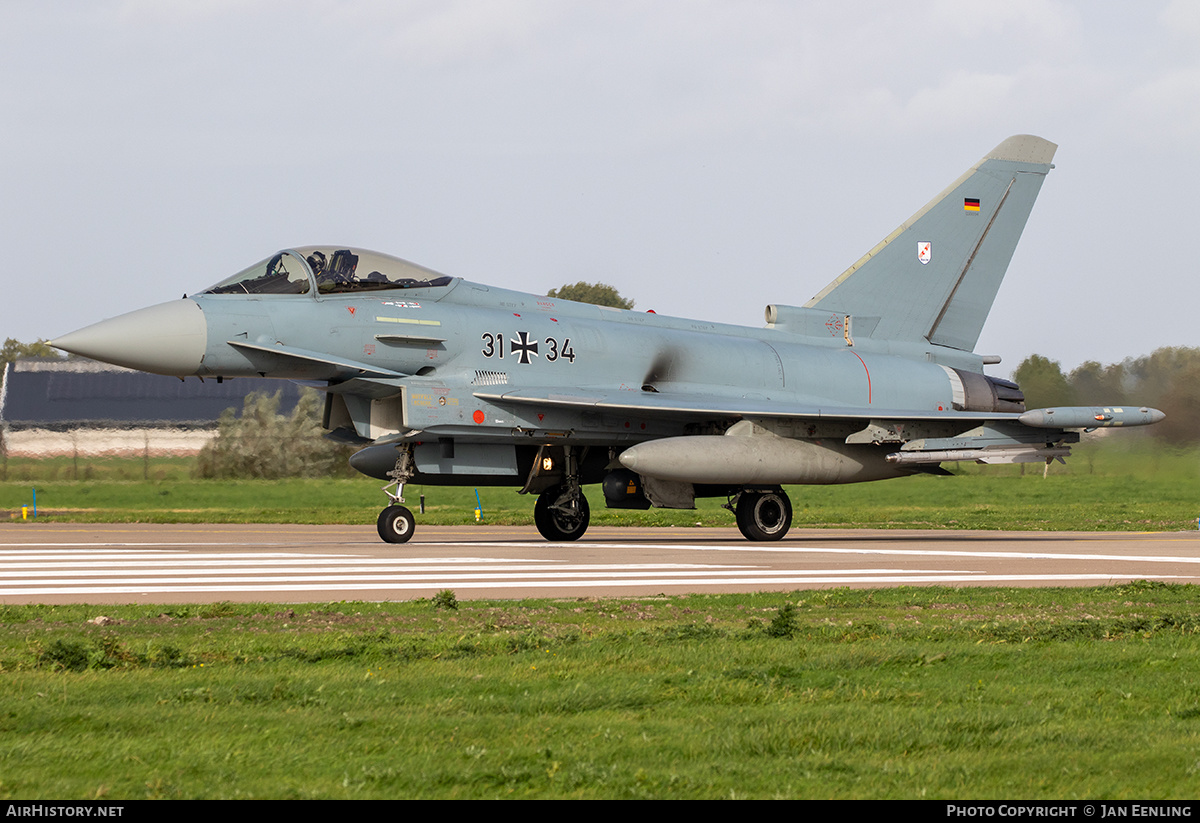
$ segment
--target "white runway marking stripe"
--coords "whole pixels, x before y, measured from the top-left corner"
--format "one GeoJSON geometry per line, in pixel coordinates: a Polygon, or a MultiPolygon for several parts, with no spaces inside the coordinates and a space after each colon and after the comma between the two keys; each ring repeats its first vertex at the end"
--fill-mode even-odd
{"type": "MultiPolygon", "coordinates": [[[[669,567],[657,568],[653,566],[635,570],[612,566],[571,567],[550,572],[533,572],[526,570],[508,573],[491,570],[475,573],[457,573],[451,578],[445,574],[364,574],[351,571],[320,574],[289,574],[287,569],[271,569],[256,575],[227,575],[219,571],[174,578],[165,576],[168,570],[138,572],[150,582],[180,584],[192,582],[215,583],[220,582],[243,583],[260,580],[272,582],[305,581],[323,581],[333,584],[357,581],[377,581],[382,584],[404,581],[492,579],[505,581],[535,579],[583,579],[644,577],[649,572],[665,578],[712,577],[718,574],[750,574],[762,579],[797,574],[793,571],[764,570],[760,572],[745,569],[673,570],[669,567]]],[[[116,572],[108,572],[85,577],[54,576],[11,581],[12,586],[37,586],[65,582],[86,586],[98,577],[130,577],[116,572]]],[[[856,569],[858,575],[902,575],[910,573],[900,569],[856,569]]],[[[845,575],[845,570],[805,570],[804,575],[845,575]]],[[[930,571],[926,574],[955,574],[949,571],[930,571]]]]}
{"type": "MultiPolygon", "coordinates": [[[[884,555],[910,557],[964,557],[976,559],[1036,559],[1082,561],[1110,561],[1200,564],[1200,556],[1174,555],[1146,556],[1134,555],[996,551],[977,550],[897,549],[831,548],[823,547],[778,545],[770,546],[755,544],[732,546],[726,545],[638,544],[639,548],[669,549],[674,550],[720,552],[787,553],[850,555],[884,555]]],[[[589,543],[587,548],[614,549],[629,549],[629,544],[603,544],[589,543]]],[[[473,543],[478,546],[519,547],[528,545],[520,543],[473,543]]]]}
{"type": "Polygon", "coordinates": [[[189,565],[210,565],[216,563],[258,565],[285,559],[298,565],[337,565],[346,563],[348,557],[356,557],[356,562],[389,564],[406,566],[416,564],[523,563],[542,562],[535,560],[477,557],[458,557],[452,558],[418,557],[373,558],[341,554],[302,554],[279,552],[216,553],[206,554],[195,552],[162,553],[158,552],[116,552],[97,553],[74,549],[57,552],[30,554],[0,550],[0,568],[43,567],[47,564],[65,567],[70,564],[96,566],[160,565],[166,562],[176,566],[189,565]]]}
{"type": "Polygon", "coordinates": [[[8,563],[0,559],[0,576],[19,576],[25,574],[44,574],[61,570],[65,573],[77,569],[95,570],[94,574],[123,573],[152,573],[168,564],[170,569],[194,568],[196,574],[204,574],[204,567],[233,568],[261,567],[270,570],[292,570],[301,571],[328,567],[335,571],[378,571],[392,568],[405,572],[438,570],[455,571],[467,565],[481,565],[493,570],[599,569],[620,568],[624,569],[661,568],[714,569],[755,568],[751,565],[673,564],[569,564],[565,562],[551,563],[535,560],[452,558],[427,558],[417,561],[374,560],[367,558],[313,561],[302,558],[289,558],[280,556],[272,560],[226,562],[219,558],[164,563],[147,561],[105,561],[97,563],[82,561],[66,561],[52,563],[8,563]]]}

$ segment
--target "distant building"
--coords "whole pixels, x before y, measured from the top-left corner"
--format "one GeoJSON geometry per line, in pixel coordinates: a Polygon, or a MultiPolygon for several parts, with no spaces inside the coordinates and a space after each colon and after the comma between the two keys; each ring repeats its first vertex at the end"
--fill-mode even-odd
{"type": "Polygon", "coordinates": [[[6,453],[12,457],[127,455],[194,455],[215,435],[219,416],[230,407],[240,414],[246,394],[257,391],[273,394],[280,391],[280,413],[289,414],[298,402],[301,388],[292,382],[266,379],[198,380],[153,375],[83,359],[58,360],[28,359],[6,364],[0,386],[0,433],[6,453]]]}

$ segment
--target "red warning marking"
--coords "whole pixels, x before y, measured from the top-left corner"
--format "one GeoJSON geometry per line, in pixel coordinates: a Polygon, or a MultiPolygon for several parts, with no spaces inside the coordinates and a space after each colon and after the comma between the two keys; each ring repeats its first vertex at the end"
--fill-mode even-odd
{"type": "Polygon", "coordinates": [[[872,399],[872,389],[869,369],[861,357],[856,352],[850,351],[862,364],[866,373],[867,378],[868,398],[867,402],[871,405],[872,399]]]}
{"type": "Polygon", "coordinates": [[[542,413],[537,414],[540,423],[544,418],[544,414],[542,413]]]}
{"type": "Polygon", "coordinates": [[[485,414],[480,410],[476,410],[473,414],[472,418],[476,424],[482,424],[485,419],[485,414]]]}

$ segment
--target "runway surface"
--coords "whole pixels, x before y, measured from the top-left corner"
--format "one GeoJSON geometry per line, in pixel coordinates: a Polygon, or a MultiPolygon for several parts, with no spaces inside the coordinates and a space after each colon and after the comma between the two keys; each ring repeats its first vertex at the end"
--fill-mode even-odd
{"type": "Polygon", "coordinates": [[[946,531],[794,530],[786,540],[774,543],[748,543],[735,529],[595,527],[577,543],[548,544],[531,527],[420,527],[414,542],[399,547],[381,543],[370,526],[146,525],[0,524],[0,603],[163,603],[237,601],[306,602],[415,599],[452,588],[460,599],[607,596],[890,586],[1052,586],[1097,585],[1139,579],[1200,583],[1200,533],[1035,533],[946,531]]]}

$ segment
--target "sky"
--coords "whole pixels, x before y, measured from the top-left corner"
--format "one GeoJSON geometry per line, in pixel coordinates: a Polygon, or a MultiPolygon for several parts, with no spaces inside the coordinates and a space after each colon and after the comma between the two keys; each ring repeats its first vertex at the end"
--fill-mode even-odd
{"type": "Polygon", "coordinates": [[[0,338],[47,339],[121,313],[196,292],[286,247],[327,243],[372,249],[470,280],[536,293],[581,280],[611,283],[640,310],[761,327],[766,303],[801,305],[1003,139],[1035,133],[1060,147],[976,350],[1004,358],[989,371],[1004,377],[1032,352],[1058,360],[1067,371],[1086,360],[1111,363],[1165,346],[1197,346],[1200,278],[1187,244],[1200,224],[1200,3],[928,0],[873,2],[470,0],[96,0],[0,1],[0,237],[8,250],[0,338]]]}

